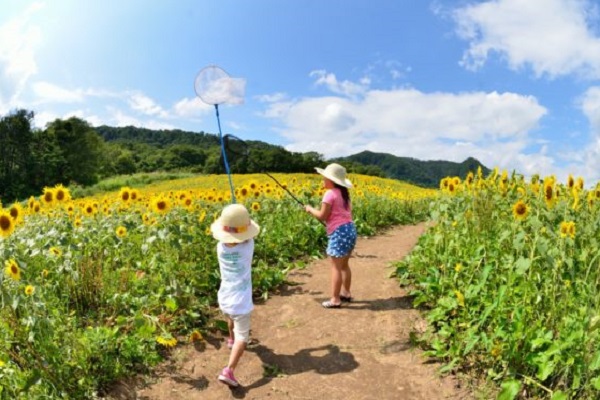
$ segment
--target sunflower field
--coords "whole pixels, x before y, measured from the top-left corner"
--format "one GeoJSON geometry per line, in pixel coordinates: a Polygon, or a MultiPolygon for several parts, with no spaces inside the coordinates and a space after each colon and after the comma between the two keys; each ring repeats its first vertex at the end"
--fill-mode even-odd
{"type": "MultiPolygon", "coordinates": [[[[0,280],[0,399],[74,398],[89,399],[98,397],[111,382],[129,375],[147,372],[169,354],[170,349],[184,342],[203,340],[203,334],[220,327],[219,315],[215,311],[219,275],[215,242],[208,228],[231,198],[226,176],[216,175],[179,179],[138,188],[123,187],[118,191],[74,200],[68,188],[58,185],[25,202],[0,206],[0,261],[3,267],[0,280]]],[[[245,204],[262,229],[256,243],[253,265],[253,284],[256,296],[266,298],[270,290],[285,281],[287,272],[314,257],[322,257],[327,240],[323,226],[306,214],[296,201],[265,175],[233,175],[237,203],[245,204]]],[[[427,218],[429,200],[440,191],[420,188],[396,181],[356,175],[351,178],[356,187],[351,191],[355,221],[360,235],[373,235],[378,229],[397,224],[414,222],[427,218]]],[[[306,204],[319,205],[323,194],[320,176],[304,174],[274,174],[278,181],[306,204]]]]}
{"type": "Polygon", "coordinates": [[[465,181],[448,177],[441,182],[442,196],[432,203],[431,214],[434,224],[407,258],[397,264],[396,274],[404,284],[410,285],[416,304],[425,308],[428,327],[412,337],[432,356],[445,361],[444,371],[457,371],[480,376],[497,383],[498,399],[530,398],[561,399],[599,399],[600,392],[600,186],[586,190],[582,179],[569,176],[567,183],[559,183],[552,175],[541,180],[537,175],[527,181],[519,175],[498,174],[496,169],[489,177],[470,173],[465,181]]]}

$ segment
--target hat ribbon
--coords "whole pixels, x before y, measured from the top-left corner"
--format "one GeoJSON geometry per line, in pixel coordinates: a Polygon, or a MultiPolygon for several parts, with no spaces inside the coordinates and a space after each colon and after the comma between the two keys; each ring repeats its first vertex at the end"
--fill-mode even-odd
{"type": "Polygon", "coordinates": [[[223,231],[230,233],[242,233],[247,231],[249,226],[250,226],[250,223],[249,223],[245,226],[234,227],[232,226],[223,226],[223,231]]]}

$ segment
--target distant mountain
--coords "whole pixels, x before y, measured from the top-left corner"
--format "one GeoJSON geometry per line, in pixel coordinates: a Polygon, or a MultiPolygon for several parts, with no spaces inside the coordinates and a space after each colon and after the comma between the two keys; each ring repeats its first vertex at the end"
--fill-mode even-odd
{"type": "Polygon", "coordinates": [[[380,169],[386,177],[404,181],[425,187],[439,187],[440,180],[448,176],[458,176],[464,179],[469,171],[476,172],[480,166],[485,177],[491,171],[474,158],[470,157],[461,163],[446,161],[423,161],[408,157],[400,157],[385,153],[377,153],[368,151],[364,151],[353,155],[330,160],[344,164],[349,163],[356,163],[366,166],[374,166],[380,169]]]}
{"type": "MultiPolygon", "coordinates": [[[[446,161],[423,161],[406,157],[399,157],[389,154],[366,151],[350,156],[327,160],[317,152],[299,153],[290,152],[279,146],[260,141],[246,141],[250,155],[241,161],[237,156],[229,160],[233,171],[239,173],[251,173],[264,171],[277,172],[314,172],[314,167],[323,165],[330,162],[338,162],[346,166],[349,172],[384,177],[406,181],[424,187],[438,187],[440,180],[447,176],[458,176],[464,179],[469,171],[475,172],[480,165],[485,175],[489,174],[489,169],[472,157],[461,163],[446,161]]],[[[166,170],[186,168],[199,172],[217,173],[223,170],[220,158],[219,140],[217,135],[203,132],[198,133],[178,130],[156,130],[134,127],[119,127],[99,126],[94,128],[105,141],[121,147],[125,153],[132,153],[131,170],[126,172],[146,172],[162,168],[166,170]],[[190,162],[190,154],[196,156],[190,162]],[[199,151],[205,154],[194,154],[199,151]]],[[[118,155],[112,158],[118,159],[118,155]]]]}

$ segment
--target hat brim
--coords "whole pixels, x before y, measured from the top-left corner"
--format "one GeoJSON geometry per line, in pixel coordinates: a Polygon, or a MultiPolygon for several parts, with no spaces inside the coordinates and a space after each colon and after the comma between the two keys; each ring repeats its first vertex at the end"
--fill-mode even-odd
{"type": "Polygon", "coordinates": [[[321,168],[315,167],[315,170],[320,174],[326,178],[338,184],[347,188],[351,188],[353,187],[352,183],[348,179],[344,179],[343,181],[329,174],[325,170],[321,168]]]}
{"type": "Polygon", "coordinates": [[[223,225],[220,217],[219,219],[212,224],[210,228],[213,236],[216,240],[227,243],[240,243],[245,241],[256,236],[260,232],[260,228],[258,224],[251,220],[249,225],[246,231],[238,233],[232,232],[228,232],[223,229],[223,225]]]}

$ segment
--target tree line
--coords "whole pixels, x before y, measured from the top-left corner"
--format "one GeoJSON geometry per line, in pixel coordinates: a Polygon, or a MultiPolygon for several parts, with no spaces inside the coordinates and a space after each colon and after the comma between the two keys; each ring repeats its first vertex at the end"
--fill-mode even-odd
{"type": "MultiPolygon", "coordinates": [[[[202,132],[197,133],[178,130],[154,130],[129,126],[125,127],[93,126],[81,118],[57,119],[49,123],[42,129],[34,128],[34,111],[20,109],[0,118],[0,201],[5,204],[41,194],[43,188],[62,184],[66,186],[89,186],[111,176],[162,171],[171,172],[189,172],[203,174],[225,173],[223,156],[218,135],[202,132]]],[[[313,173],[315,166],[323,166],[328,162],[338,162],[346,167],[348,172],[403,180],[425,187],[438,187],[440,179],[449,176],[465,176],[470,171],[475,171],[480,165],[486,174],[489,170],[472,157],[461,163],[445,161],[422,161],[388,154],[365,152],[346,157],[327,160],[318,152],[297,153],[288,151],[282,147],[259,141],[245,141],[233,140],[225,152],[231,172],[240,174],[267,172],[296,173],[313,173]]]]}
{"type": "MultiPolygon", "coordinates": [[[[0,200],[3,204],[39,195],[44,188],[62,184],[66,186],[78,185],[83,187],[93,185],[102,179],[117,175],[162,171],[185,171],[204,174],[224,173],[223,156],[218,135],[203,132],[197,133],[178,130],[155,130],[133,127],[113,127],[105,126],[93,127],[85,120],[75,117],[53,120],[44,129],[34,128],[34,111],[20,109],[0,118],[0,200]]],[[[314,166],[323,166],[325,161],[322,155],[316,152],[300,153],[289,152],[282,147],[258,141],[244,142],[243,154],[231,153],[228,158],[232,173],[280,172],[284,173],[314,172],[314,166]]]]}

